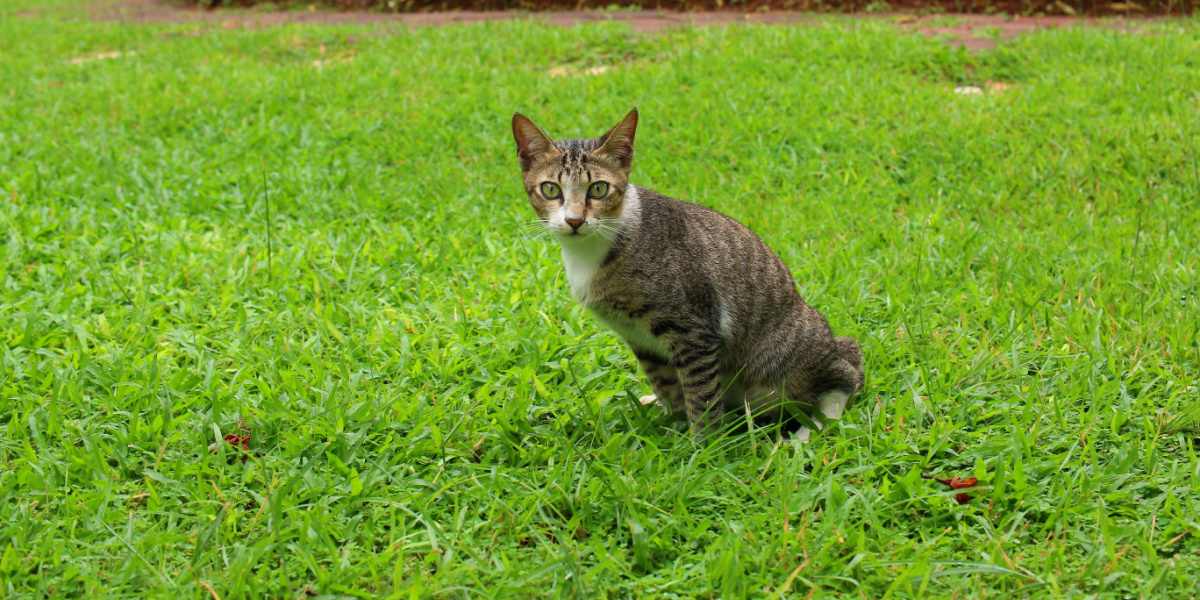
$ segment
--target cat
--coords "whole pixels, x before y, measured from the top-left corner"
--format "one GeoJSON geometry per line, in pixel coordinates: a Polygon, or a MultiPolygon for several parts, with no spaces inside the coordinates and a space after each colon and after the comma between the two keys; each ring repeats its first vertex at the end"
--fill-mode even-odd
{"type": "MultiPolygon", "coordinates": [[[[621,122],[599,138],[554,141],[524,115],[514,113],[512,127],[526,194],[540,222],[560,243],[567,280],[573,296],[628,343],[655,391],[642,403],[657,402],[674,414],[686,417],[692,431],[703,432],[719,421],[725,409],[744,409],[767,419],[788,420],[791,416],[819,427],[824,420],[840,418],[850,399],[864,386],[864,372],[860,347],[852,338],[834,336],[825,318],[804,302],[787,267],[755,234],[738,222],[709,208],[667,197],[629,183],[638,115],[635,107],[621,122]]],[[[803,426],[795,434],[805,440],[811,430],[803,426]]]]}

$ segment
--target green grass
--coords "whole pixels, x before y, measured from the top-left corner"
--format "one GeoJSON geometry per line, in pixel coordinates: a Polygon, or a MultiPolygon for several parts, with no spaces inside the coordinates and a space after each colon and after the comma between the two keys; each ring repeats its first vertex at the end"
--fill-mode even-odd
{"type": "Polygon", "coordinates": [[[1157,24],[1141,35],[1074,29],[1038,33],[977,56],[879,24],[836,19],[812,28],[727,27],[642,36],[610,24],[568,29],[513,22],[438,29],[291,27],[228,31],[215,24],[134,25],[15,13],[27,0],[0,17],[0,542],[0,596],[287,597],[322,595],[425,597],[610,596],[1191,597],[1200,584],[1200,299],[1200,20],[1157,24]],[[804,447],[778,444],[771,430],[697,441],[634,399],[648,390],[629,351],[570,299],[553,243],[524,233],[532,216],[522,196],[508,118],[520,109],[559,136],[598,133],[636,104],[643,114],[634,181],[717,208],[752,226],[794,271],[804,296],[865,348],[869,386],[845,420],[804,447]],[[967,505],[929,477],[978,476],[967,505]],[[549,67],[616,65],[600,77],[546,78],[549,67]],[[1010,82],[1004,93],[956,96],[954,85],[1010,82]],[[252,435],[248,457],[220,440],[239,431],[252,435]],[[71,64],[105,51],[121,57],[71,64]]]}

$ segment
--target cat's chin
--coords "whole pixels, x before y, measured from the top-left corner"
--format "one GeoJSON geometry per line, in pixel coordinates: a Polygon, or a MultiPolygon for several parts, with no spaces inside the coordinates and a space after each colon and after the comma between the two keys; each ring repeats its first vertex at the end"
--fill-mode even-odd
{"type": "Polygon", "coordinates": [[[560,241],[567,243],[580,243],[596,239],[598,237],[591,231],[555,231],[554,234],[560,241]]]}

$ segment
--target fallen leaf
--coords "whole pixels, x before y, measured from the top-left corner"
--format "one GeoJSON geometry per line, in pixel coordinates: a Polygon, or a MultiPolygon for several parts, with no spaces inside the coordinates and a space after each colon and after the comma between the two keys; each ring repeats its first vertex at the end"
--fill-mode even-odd
{"type": "Polygon", "coordinates": [[[214,600],[220,600],[220,597],[210,583],[201,579],[198,584],[207,591],[214,600]]]}
{"type": "Polygon", "coordinates": [[[224,440],[231,445],[242,448],[241,449],[249,452],[249,444],[251,437],[247,432],[246,434],[227,434],[224,436],[224,440]]]}
{"type": "MultiPolygon", "coordinates": [[[[232,446],[241,450],[241,459],[243,463],[248,459],[250,450],[250,442],[252,438],[249,428],[240,420],[237,426],[239,433],[230,433],[223,436],[223,441],[232,446]]],[[[215,443],[209,446],[209,450],[214,453],[220,451],[215,443]]],[[[231,455],[228,460],[233,460],[231,455]]]]}
{"type": "MultiPolygon", "coordinates": [[[[975,486],[978,482],[976,477],[961,478],[955,477],[948,479],[937,479],[935,480],[953,489],[961,489],[975,486]]],[[[957,493],[954,498],[958,504],[964,504],[970,501],[971,496],[966,493],[957,493]]]]}
{"type": "Polygon", "coordinates": [[[977,483],[977,477],[961,478],[955,477],[950,479],[937,479],[937,481],[946,485],[953,489],[961,489],[975,486],[977,483]]]}
{"type": "Polygon", "coordinates": [[[582,75],[593,76],[601,75],[609,71],[612,67],[605,65],[600,65],[582,69],[566,65],[561,65],[550,68],[546,74],[551,77],[561,77],[582,75]]]}
{"type": "Polygon", "coordinates": [[[350,63],[353,59],[353,55],[348,56],[343,56],[324,59],[317,59],[312,61],[312,66],[317,69],[322,69],[326,66],[339,64],[350,63]]]}
{"type": "Polygon", "coordinates": [[[1134,2],[1130,2],[1119,2],[1111,3],[1107,6],[1112,10],[1120,12],[1139,12],[1144,11],[1144,8],[1140,5],[1134,2]]]}
{"type": "Polygon", "coordinates": [[[74,57],[68,61],[69,64],[76,65],[84,64],[90,62],[104,60],[112,60],[126,55],[127,54],[132,55],[133,53],[125,53],[118,51],[107,51],[93,54],[74,57]]]}

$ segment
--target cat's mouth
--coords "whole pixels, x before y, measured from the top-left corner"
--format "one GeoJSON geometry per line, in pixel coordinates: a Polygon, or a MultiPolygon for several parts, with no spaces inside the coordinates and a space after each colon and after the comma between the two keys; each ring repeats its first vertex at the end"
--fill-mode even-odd
{"type": "Polygon", "coordinates": [[[575,229],[569,227],[565,227],[557,230],[556,232],[560,237],[577,239],[587,237],[592,233],[592,228],[585,225],[575,229]]]}

